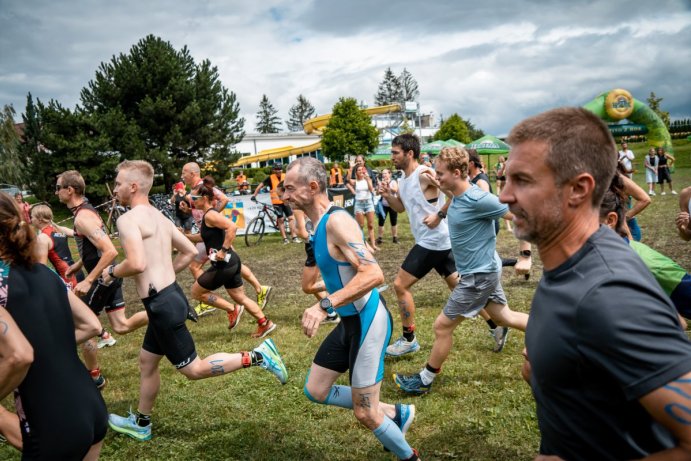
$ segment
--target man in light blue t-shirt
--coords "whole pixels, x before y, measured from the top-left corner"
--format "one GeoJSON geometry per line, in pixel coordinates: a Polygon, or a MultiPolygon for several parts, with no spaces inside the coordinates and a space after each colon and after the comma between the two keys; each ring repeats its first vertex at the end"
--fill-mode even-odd
{"type": "Polygon", "coordinates": [[[434,379],[439,372],[452,347],[454,330],[465,318],[473,318],[484,308],[498,325],[511,327],[525,331],[529,315],[509,309],[501,284],[501,260],[496,251],[496,236],[493,222],[499,218],[512,219],[507,206],[500,203],[497,197],[470,183],[468,177],[469,154],[462,148],[444,148],[436,160],[436,185],[452,200],[447,215],[450,238],[457,271],[461,278],[434,324],[435,341],[426,366],[418,373],[407,375],[394,374],[394,379],[399,389],[412,394],[423,394],[428,392],[434,379]]]}

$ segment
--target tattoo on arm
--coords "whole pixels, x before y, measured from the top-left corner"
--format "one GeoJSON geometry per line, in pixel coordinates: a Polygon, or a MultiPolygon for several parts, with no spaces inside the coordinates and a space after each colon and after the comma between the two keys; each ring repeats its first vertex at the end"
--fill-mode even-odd
{"type": "Polygon", "coordinates": [[[374,258],[368,257],[369,256],[365,246],[363,243],[349,242],[348,245],[350,247],[354,250],[358,257],[360,262],[370,264],[378,264],[374,258]]]}
{"type": "Polygon", "coordinates": [[[221,365],[219,364],[223,362],[223,360],[219,359],[217,360],[213,360],[208,363],[211,365],[211,375],[220,375],[225,373],[225,368],[221,365]]]}
{"type": "Polygon", "coordinates": [[[6,335],[7,332],[9,328],[9,325],[5,322],[1,320],[0,321],[0,329],[3,336],[6,335]]]}
{"type": "Polygon", "coordinates": [[[89,239],[93,241],[97,241],[106,236],[105,232],[100,228],[98,228],[92,232],[89,236],[89,239]]]}
{"type": "MultiPolygon", "coordinates": [[[[691,426],[691,405],[675,402],[665,406],[665,412],[673,419],[679,423],[687,426],[691,426]]],[[[667,384],[664,388],[673,392],[679,395],[685,399],[691,402],[691,393],[688,388],[685,390],[680,387],[685,384],[687,388],[691,383],[691,379],[679,379],[671,383],[667,384]]]]}

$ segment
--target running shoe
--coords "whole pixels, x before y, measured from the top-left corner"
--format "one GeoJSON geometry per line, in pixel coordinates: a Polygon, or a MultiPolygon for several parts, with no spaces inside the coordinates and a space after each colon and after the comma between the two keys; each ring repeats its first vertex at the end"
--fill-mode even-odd
{"type": "Polygon", "coordinates": [[[0,444],[4,444],[7,443],[7,439],[1,434],[0,435],[0,444]]]}
{"type": "Polygon", "coordinates": [[[401,375],[394,373],[393,378],[398,388],[407,393],[411,394],[420,395],[428,393],[431,388],[431,383],[425,386],[422,381],[419,373],[407,375],[401,375]]]}
{"type": "Polygon", "coordinates": [[[97,349],[101,349],[105,347],[111,347],[115,345],[117,341],[115,338],[113,338],[111,334],[106,331],[104,331],[104,333],[99,339],[97,343],[97,349]]]}
{"type": "Polygon", "coordinates": [[[272,286],[261,286],[260,291],[257,295],[257,303],[262,310],[264,309],[269,299],[269,296],[272,290],[272,286]]]}
{"type": "Polygon", "coordinates": [[[267,322],[263,325],[258,325],[257,330],[253,333],[251,335],[252,338],[262,338],[266,336],[274,330],[275,330],[276,326],[271,320],[267,320],[267,322]]]}
{"type": "Polygon", "coordinates": [[[508,338],[509,333],[509,329],[510,328],[506,327],[499,326],[489,332],[493,337],[495,341],[495,346],[493,350],[495,352],[501,352],[505,345],[508,338]]]}
{"type": "Polygon", "coordinates": [[[663,193],[662,191],[660,195],[665,196],[666,194],[667,193],[663,191],[663,193]]]}
{"type": "Polygon", "coordinates": [[[209,305],[202,302],[199,302],[197,306],[195,307],[195,311],[198,317],[201,317],[210,314],[215,311],[218,310],[214,307],[209,305]]]}
{"type": "Polygon", "coordinates": [[[275,375],[282,384],[286,384],[288,377],[288,373],[284,363],[272,339],[266,339],[253,351],[262,354],[263,359],[259,366],[275,375]]]}
{"type": "Polygon", "coordinates": [[[407,341],[405,337],[401,336],[392,344],[387,347],[386,352],[386,356],[398,357],[407,354],[414,353],[420,350],[420,346],[416,338],[411,341],[407,341]]]}
{"type": "Polygon", "coordinates": [[[378,237],[375,241],[375,242],[377,245],[381,245],[383,242],[383,241],[382,237],[378,237]]]}
{"type": "Polygon", "coordinates": [[[232,332],[237,326],[244,311],[244,306],[236,304],[234,311],[226,313],[229,321],[228,328],[232,332]]]}
{"type": "Polygon", "coordinates": [[[147,441],[151,439],[152,435],[152,423],[144,427],[138,425],[136,421],[136,415],[130,411],[128,417],[124,417],[114,414],[109,414],[108,422],[111,429],[115,431],[129,436],[140,441],[147,441]]]}
{"type": "Polygon", "coordinates": [[[394,237],[393,236],[392,241],[394,244],[398,244],[399,243],[399,239],[398,237],[394,237]]]}
{"type": "Polygon", "coordinates": [[[289,244],[290,242],[291,241],[287,238],[284,238],[283,240],[283,244],[289,244]]]}
{"type": "Polygon", "coordinates": [[[325,319],[320,322],[320,325],[325,325],[330,324],[335,325],[339,323],[340,323],[341,319],[339,315],[335,314],[332,316],[327,315],[325,319]]]}
{"type": "Polygon", "coordinates": [[[671,193],[673,195],[678,195],[676,191],[672,190],[671,193]]]}
{"type": "Polygon", "coordinates": [[[301,239],[298,237],[293,237],[292,242],[295,243],[303,243],[301,239]]]}
{"type": "Polygon", "coordinates": [[[404,436],[412,424],[415,417],[416,411],[415,405],[411,405],[399,403],[395,403],[395,416],[393,420],[400,429],[404,436]]]}

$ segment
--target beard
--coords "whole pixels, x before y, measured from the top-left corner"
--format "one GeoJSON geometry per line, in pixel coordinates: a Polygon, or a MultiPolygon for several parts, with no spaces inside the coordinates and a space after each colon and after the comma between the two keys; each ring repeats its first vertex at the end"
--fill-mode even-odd
{"type": "Polygon", "coordinates": [[[543,242],[548,241],[551,237],[563,224],[563,214],[560,196],[555,196],[544,202],[539,212],[528,214],[522,209],[516,208],[510,210],[515,217],[519,219],[519,222],[513,221],[513,234],[517,239],[526,241],[534,244],[539,247],[543,242]]]}

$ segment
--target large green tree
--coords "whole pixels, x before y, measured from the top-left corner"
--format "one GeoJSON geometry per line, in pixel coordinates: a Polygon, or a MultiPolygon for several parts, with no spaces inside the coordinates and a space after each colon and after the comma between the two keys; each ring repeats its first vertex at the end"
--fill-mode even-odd
{"type": "Polygon", "coordinates": [[[257,132],[265,134],[270,133],[277,133],[280,131],[281,121],[280,117],[277,115],[278,111],[269,100],[265,93],[260,100],[259,109],[256,115],[257,123],[256,128],[257,132]]]}
{"type": "Polygon", "coordinates": [[[378,130],[372,125],[371,117],[359,108],[355,98],[340,98],[333,108],[331,118],[322,138],[322,153],[334,162],[340,162],[348,156],[353,156],[373,151],[378,146],[378,130]]]}
{"type": "Polygon", "coordinates": [[[303,131],[303,122],[315,116],[315,109],[308,99],[301,94],[297,99],[297,103],[290,108],[289,113],[289,119],[286,123],[289,131],[294,132],[303,131]]]}
{"type": "Polygon", "coordinates": [[[178,177],[181,166],[190,161],[201,163],[213,161],[219,175],[226,175],[230,165],[237,157],[231,148],[243,138],[244,118],[239,117],[240,108],[234,93],[226,89],[220,82],[217,68],[206,59],[197,65],[186,46],[177,51],[170,43],[152,35],[148,35],[131,48],[128,54],[121,54],[100,65],[93,80],[81,92],[82,108],[77,108],[77,113],[87,118],[83,121],[93,129],[93,134],[103,138],[106,143],[105,150],[121,159],[145,159],[152,162],[157,172],[163,174],[165,185],[169,185],[178,177]]]}
{"type": "Polygon", "coordinates": [[[670,116],[669,112],[661,110],[660,104],[665,98],[658,98],[655,93],[651,91],[650,95],[647,99],[648,106],[659,116],[665,124],[668,129],[670,126],[670,116]]]}
{"type": "Polygon", "coordinates": [[[455,113],[451,116],[443,121],[439,129],[434,135],[433,140],[446,140],[453,139],[464,143],[468,143],[472,140],[469,133],[467,123],[457,114],[455,113]]]}
{"type": "Polygon", "coordinates": [[[15,127],[15,122],[14,118],[16,113],[12,105],[4,105],[0,117],[0,182],[12,184],[21,187],[24,185],[25,175],[25,165],[20,152],[20,146],[21,142],[20,137],[15,127]]]}
{"type": "Polygon", "coordinates": [[[380,106],[399,103],[403,100],[403,93],[400,80],[393,72],[390,67],[385,71],[383,80],[379,84],[377,92],[374,98],[376,106],[380,106]]]}

